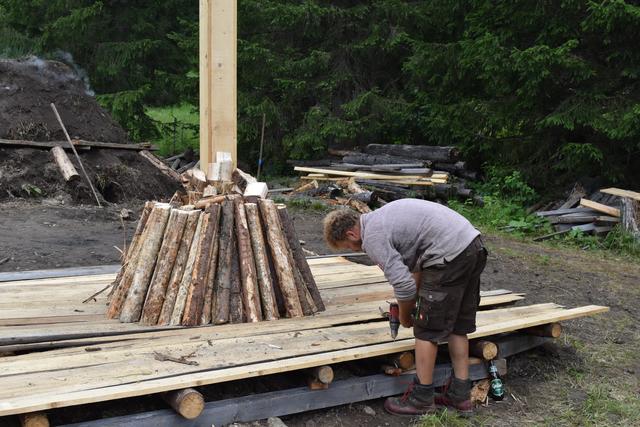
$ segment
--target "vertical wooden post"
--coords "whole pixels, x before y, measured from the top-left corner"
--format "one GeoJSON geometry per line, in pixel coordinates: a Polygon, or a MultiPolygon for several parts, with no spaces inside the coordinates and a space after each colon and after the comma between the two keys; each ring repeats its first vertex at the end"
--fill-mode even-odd
{"type": "Polygon", "coordinates": [[[230,152],[235,166],[237,158],[237,0],[200,0],[200,21],[199,25],[200,67],[200,168],[206,172],[209,164],[215,162],[216,152],[230,152]]]}

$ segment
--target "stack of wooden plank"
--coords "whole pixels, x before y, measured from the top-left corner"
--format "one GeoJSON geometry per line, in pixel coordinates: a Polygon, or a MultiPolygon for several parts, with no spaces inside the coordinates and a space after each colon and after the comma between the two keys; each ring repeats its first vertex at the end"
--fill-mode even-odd
{"type": "Polygon", "coordinates": [[[108,318],[118,318],[123,322],[139,322],[145,325],[179,325],[188,326],[273,320],[282,316],[299,317],[324,310],[324,306],[285,206],[276,206],[272,200],[259,199],[256,203],[248,203],[240,194],[209,198],[203,210],[188,206],[177,207],[164,203],[147,202],[111,295],[107,314],[108,318]]]}
{"type": "Polygon", "coordinates": [[[601,189],[589,198],[584,197],[584,191],[579,187],[575,187],[568,199],[558,209],[536,212],[536,215],[547,218],[554,227],[555,232],[537,238],[534,240],[542,240],[567,233],[573,230],[577,230],[587,234],[602,236],[607,234],[617,225],[623,222],[623,228],[631,233],[638,234],[638,201],[640,201],[640,193],[614,188],[601,189]]]}

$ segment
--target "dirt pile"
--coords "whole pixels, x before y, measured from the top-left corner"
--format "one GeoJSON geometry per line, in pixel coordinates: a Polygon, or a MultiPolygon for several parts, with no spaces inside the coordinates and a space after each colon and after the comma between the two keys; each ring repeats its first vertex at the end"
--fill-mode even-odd
{"type": "MultiPolygon", "coordinates": [[[[43,141],[64,141],[65,137],[50,107],[50,102],[55,104],[71,137],[75,139],[126,144],[129,140],[127,134],[98,103],[85,83],[72,67],[60,62],[30,58],[21,60],[0,60],[0,139],[43,141]]],[[[135,150],[98,149],[94,147],[79,152],[82,161],[96,188],[107,202],[124,203],[170,197],[180,184],[161,173],[135,150]]],[[[54,198],[67,203],[94,203],[92,194],[84,178],[74,183],[65,183],[48,149],[16,147],[7,145],[0,145],[0,200],[16,198],[54,198]]],[[[72,153],[68,152],[70,159],[80,173],[80,167],[72,153]]]]}

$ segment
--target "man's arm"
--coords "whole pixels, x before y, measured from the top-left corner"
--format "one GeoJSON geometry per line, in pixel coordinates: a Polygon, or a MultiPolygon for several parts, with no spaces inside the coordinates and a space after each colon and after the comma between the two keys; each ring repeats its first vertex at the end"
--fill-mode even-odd
{"type": "MultiPolygon", "coordinates": [[[[415,305],[415,298],[413,298],[408,300],[398,301],[399,307],[400,322],[404,327],[408,328],[413,326],[413,312],[415,305]]],[[[416,287],[418,291],[420,286],[421,280],[421,272],[416,272],[412,274],[416,287]]]]}

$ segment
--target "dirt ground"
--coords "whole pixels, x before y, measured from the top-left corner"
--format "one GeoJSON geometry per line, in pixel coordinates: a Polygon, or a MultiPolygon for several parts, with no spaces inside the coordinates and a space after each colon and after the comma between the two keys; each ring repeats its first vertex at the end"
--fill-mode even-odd
{"type": "MultiPolygon", "coordinates": [[[[640,362],[637,357],[640,352],[640,265],[599,252],[591,252],[532,243],[504,236],[490,235],[485,238],[491,254],[483,278],[483,289],[503,288],[526,293],[526,304],[553,302],[572,307],[593,304],[610,306],[611,311],[607,314],[566,322],[563,335],[553,343],[508,359],[507,397],[503,402],[479,408],[475,417],[467,422],[449,414],[428,417],[420,421],[423,426],[462,425],[512,426],[530,425],[565,426],[640,425],[640,362]]],[[[71,208],[54,202],[32,203],[11,201],[0,204],[0,271],[9,271],[116,263],[119,255],[114,246],[122,247],[124,235],[118,212],[123,206],[134,210],[136,217],[142,205],[116,205],[103,209],[82,205],[71,208]]],[[[282,417],[282,421],[289,427],[342,426],[401,426],[416,425],[417,420],[397,418],[383,413],[382,399],[335,408],[282,417]]],[[[305,240],[307,249],[320,253],[329,253],[321,238],[320,226],[323,212],[291,209],[300,239],[305,240]]],[[[125,222],[127,237],[134,231],[135,221],[125,222]]],[[[265,420],[252,425],[268,425],[265,420]]]]}

